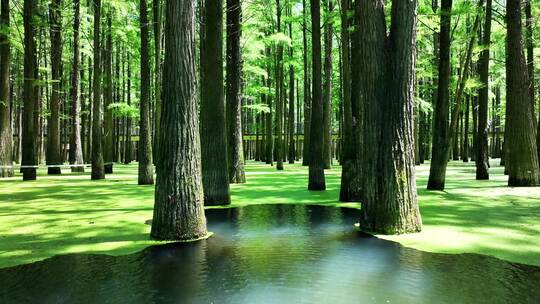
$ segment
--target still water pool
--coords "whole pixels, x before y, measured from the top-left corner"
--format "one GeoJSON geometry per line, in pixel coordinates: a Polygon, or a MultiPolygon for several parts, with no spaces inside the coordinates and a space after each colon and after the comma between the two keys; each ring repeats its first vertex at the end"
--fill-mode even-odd
{"type": "Polygon", "coordinates": [[[79,254],[54,257],[40,262],[0,270],[0,303],[332,303],[540,303],[540,267],[515,264],[480,255],[450,255],[427,253],[403,247],[396,243],[382,240],[357,232],[353,225],[359,217],[358,211],[353,209],[298,205],[267,205],[207,211],[208,225],[214,236],[207,240],[189,244],[172,244],[150,247],[136,254],[117,257],[79,254]]]}

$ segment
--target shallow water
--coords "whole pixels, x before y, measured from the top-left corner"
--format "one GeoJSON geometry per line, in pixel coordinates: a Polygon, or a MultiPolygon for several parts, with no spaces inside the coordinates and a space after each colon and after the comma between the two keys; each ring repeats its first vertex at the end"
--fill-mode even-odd
{"type": "Polygon", "coordinates": [[[480,255],[447,255],[422,252],[356,232],[353,225],[359,216],[358,211],[353,209],[298,205],[268,205],[207,211],[208,225],[214,236],[207,240],[189,244],[173,244],[150,247],[136,254],[118,257],[80,254],[54,257],[44,261],[0,270],[0,303],[540,303],[540,267],[515,264],[480,255]]]}

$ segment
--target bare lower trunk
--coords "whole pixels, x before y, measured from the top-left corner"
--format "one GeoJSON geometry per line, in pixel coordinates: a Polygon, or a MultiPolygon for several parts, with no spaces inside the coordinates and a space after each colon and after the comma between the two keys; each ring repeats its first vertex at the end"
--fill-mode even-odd
{"type": "Polygon", "coordinates": [[[152,224],[151,235],[154,239],[165,240],[190,240],[199,239],[207,235],[206,220],[204,213],[203,188],[201,176],[200,144],[199,135],[199,124],[197,116],[197,84],[195,62],[195,11],[194,2],[186,1],[166,0],[165,17],[165,61],[163,73],[163,106],[161,130],[159,145],[159,159],[157,163],[157,181],[156,185],[154,213],[152,224]]]}

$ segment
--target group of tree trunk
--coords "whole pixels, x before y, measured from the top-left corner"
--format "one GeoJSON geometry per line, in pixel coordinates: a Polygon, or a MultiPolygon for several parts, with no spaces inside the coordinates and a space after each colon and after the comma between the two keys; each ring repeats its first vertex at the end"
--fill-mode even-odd
{"type": "MultiPolygon", "coordinates": [[[[304,0],[301,25],[303,73],[298,73],[292,61],[297,49],[280,40],[264,46],[261,56],[267,59],[256,81],[261,83],[260,102],[266,110],[254,110],[255,101],[244,96],[247,82],[242,55],[242,4],[240,0],[193,1],[153,0],[151,22],[147,0],[139,0],[140,93],[138,100],[138,142],[132,142],[135,115],[115,113],[119,103],[129,110],[132,104],[132,55],[113,31],[113,9],[98,0],[89,1],[87,5],[93,12],[92,56],[86,62],[81,47],[81,0],[73,0],[73,37],[63,37],[62,0],[51,0],[48,8],[49,54],[41,41],[43,26],[36,22],[39,0],[23,0],[24,63],[19,141],[23,180],[34,180],[40,160],[44,124],[47,128],[46,163],[49,174],[60,174],[66,153],[72,172],[84,172],[85,160],[91,162],[91,179],[98,180],[113,172],[113,162],[138,160],[138,182],[142,185],[154,184],[154,164],[157,172],[152,238],[168,240],[194,240],[207,236],[203,205],[231,204],[230,183],[245,183],[245,157],[276,165],[276,170],[285,170],[284,162],[294,163],[301,158],[303,166],[309,166],[307,189],[315,191],[326,190],[325,171],[336,157],[342,166],[340,200],[362,202],[361,228],[368,231],[389,234],[417,232],[422,228],[416,186],[415,165],[431,157],[428,189],[444,190],[447,167],[452,156],[468,161],[470,153],[476,164],[476,179],[489,179],[489,147],[488,124],[490,93],[490,51],[493,13],[492,0],[478,0],[464,50],[459,61],[456,87],[451,91],[453,23],[452,0],[433,0],[433,10],[440,14],[440,29],[433,34],[434,58],[438,70],[433,79],[416,79],[418,0],[393,0],[389,11],[385,7],[387,1],[331,0],[304,0]],[[422,111],[415,101],[418,82],[433,82],[433,90],[422,98],[433,100],[433,115],[422,111]],[[335,56],[339,56],[340,86],[338,111],[333,101],[335,56]],[[72,51],[70,78],[64,75],[63,44],[70,40],[72,51]],[[476,97],[466,92],[466,82],[478,73],[481,84],[476,97]],[[40,114],[43,94],[47,97],[48,113],[45,125],[40,114]],[[340,11],[340,37],[335,39],[334,13],[340,11]],[[40,66],[49,62],[51,75],[41,75],[40,66]],[[249,129],[255,133],[255,142],[243,136],[249,129]],[[483,47],[477,62],[473,51],[479,44],[483,47]],[[69,82],[69,95],[63,92],[64,82],[69,82]],[[50,85],[39,85],[41,79],[50,79],[50,85]],[[469,146],[471,124],[474,136],[469,146]],[[339,131],[334,130],[333,122],[339,123],[339,131]],[[334,53],[336,39],[339,51],[334,53]]],[[[503,156],[511,186],[535,186],[540,184],[538,126],[535,116],[531,3],[525,5],[525,38],[522,33],[522,7],[519,0],[508,0],[506,10],[506,122],[503,146],[493,139],[491,156],[503,156]]],[[[0,33],[0,177],[14,176],[13,104],[12,100],[10,36],[3,29],[0,33]]],[[[270,40],[280,33],[294,41],[293,2],[276,0],[265,36],[270,40]]],[[[10,27],[10,0],[1,0],[0,22],[2,27],[10,27]]],[[[497,86],[494,104],[500,106],[500,90],[497,86]]],[[[499,114],[493,114],[491,122],[501,124],[499,114]]]]}

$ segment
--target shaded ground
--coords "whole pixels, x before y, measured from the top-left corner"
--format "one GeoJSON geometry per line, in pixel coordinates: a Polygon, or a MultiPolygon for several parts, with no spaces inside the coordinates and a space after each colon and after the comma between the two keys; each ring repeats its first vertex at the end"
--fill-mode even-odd
{"type": "MultiPolygon", "coordinates": [[[[0,180],[0,268],[31,262],[59,254],[72,253],[104,253],[112,255],[119,255],[136,252],[149,245],[158,243],[148,239],[150,227],[144,222],[152,217],[153,199],[153,186],[137,186],[137,165],[123,166],[115,165],[115,174],[102,181],[89,181],[89,173],[77,174],[67,173],[63,176],[49,177],[42,170],[36,182],[22,182],[20,177],[0,180]]],[[[511,189],[506,187],[506,179],[502,174],[502,167],[492,168],[492,181],[474,181],[474,165],[455,162],[449,168],[446,192],[429,192],[424,190],[429,169],[428,164],[418,168],[418,181],[424,230],[421,234],[387,237],[383,237],[423,251],[447,253],[476,253],[490,255],[510,261],[540,266],[540,188],[511,189]]],[[[232,186],[233,206],[257,204],[297,203],[359,207],[359,204],[342,204],[338,202],[340,168],[335,168],[327,171],[327,192],[310,192],[306,191],[307,169],[298,165],[286,167],[286,171],[280,173],[265,165],[249,163],[247,167],[248,184],[232,186]]]]}

